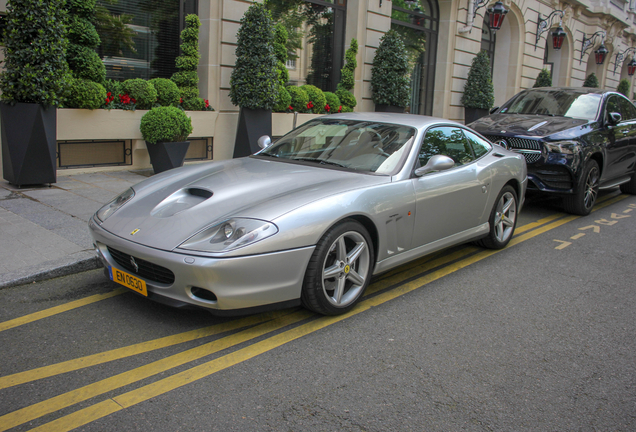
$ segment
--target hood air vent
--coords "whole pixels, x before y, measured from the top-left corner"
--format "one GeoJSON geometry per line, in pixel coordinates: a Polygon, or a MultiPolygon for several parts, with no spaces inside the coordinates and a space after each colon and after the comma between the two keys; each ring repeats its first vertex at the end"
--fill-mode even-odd
{"type": "Polygon", "coordinates": [[[184,188],[174,193],[157,205],[151,212],[151,216],[161,218],[166,218],[171,217],[181,212],[192,208],[213,196],[212,192],[206,189],[198,188],[184,188]]]}

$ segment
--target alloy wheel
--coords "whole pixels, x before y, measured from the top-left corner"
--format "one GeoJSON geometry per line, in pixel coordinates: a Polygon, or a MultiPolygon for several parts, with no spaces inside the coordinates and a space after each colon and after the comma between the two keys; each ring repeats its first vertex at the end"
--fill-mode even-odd
{"type": "Polygon", "coordinates": [[[494,224],[496,239],[500,242],[505,242],[512,234],[514,230],[516,218],[516,200],[513,194],[509,192],[505,192],[501,197],[497,205],[494,224]]]}

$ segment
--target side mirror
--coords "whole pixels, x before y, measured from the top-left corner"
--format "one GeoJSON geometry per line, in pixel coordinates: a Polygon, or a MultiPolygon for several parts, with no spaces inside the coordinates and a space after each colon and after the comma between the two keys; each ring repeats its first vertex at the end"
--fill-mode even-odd
{"type": "Polygon", "coordinates": [[[609,112],[609,123],[613,125],[615,125],[621,122],[622,121],[622,117],[620,113],[615,112],[611,112],[610,114],[609,112]]]}
{"type": "Polygon", "coordinates": [[[272,142],[270,137],[266,135],[262,136],[257,140],[259,147],[263,148],[263,149],[271,145],[272,142]]]}
{"type": "Polygon", "coordinates": [[[454,167],[455,163],[450,157],[443,155],[433,155],[429,160],[427,164],[423,167],[419,168],[415,170],[415,175],[419,177],[424,175],[430,172],[436,171],[440,171],[448,169],[454,167]]]}
{"type": "Polygon", "coordinates": [[[499,106],[498,106],[491,108],[489,112],[489,114],[493,114],[495,112],[499,109],[499,106]]]}

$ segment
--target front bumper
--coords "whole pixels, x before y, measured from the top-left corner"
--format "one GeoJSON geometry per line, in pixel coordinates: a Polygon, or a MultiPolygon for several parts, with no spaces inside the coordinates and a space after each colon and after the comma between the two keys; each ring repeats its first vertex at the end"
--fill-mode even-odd
{"type": "Polygon", "coordinates": [[[115,267],[128,273],[135,274],[117,262],[109,248],[167,270],[174,275],[174,282],[154,281],[145,277],[140,277],[146,282],[149,298],[165,303],[175,305],[182,303],[219,311],[240,310],[296,300],[300,298],[306,267],[316,246],[249,256],[226,258],[212,258],[155,249],[123,239],[108,232],[91,218],[89,227],[96,251],[105,267],[115,267]],[[201,289],[213,294],[200,297],[201,289]]]}

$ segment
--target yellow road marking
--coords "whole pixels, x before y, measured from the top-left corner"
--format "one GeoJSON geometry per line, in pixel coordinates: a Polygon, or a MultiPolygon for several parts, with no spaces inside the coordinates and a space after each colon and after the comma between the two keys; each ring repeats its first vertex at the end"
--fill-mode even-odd
{"type": "Polygon", "coordinates": [[[585,236],[585,233],[579,233],[571,237],[570,238],[570,239],[575,240],[576,240],[585,236]]]}
{"type": "Polygon", "coordinates": [[[144,379],[157,374],[237,345],[298,322],[313,316],[309,311],[299,311],[273,320],[206,344],[182,352],[79,388],[38,403],[22,408],[0,417],[0,431],[5,431],[19,425],[91,398],[144,379]]]}
{"type": "Polygon", "coordinates": [[[290,310],[256,315],[225,323],[198,329],[124,347],[103,352],[30,370],[6,376],[0,377],[0,389],[6,388],[45,378],[120,359],[194,340],[258,324],[290,313],[290,310]]]}
{"type": "Polygon", "coordinates": [[[590,225],[592,226],[588,226],[584,227],[578,229],[581,230],[585,230],[592,229],[594,233],[600,233],[600,227],[596,225],[590,225]]]}
{"type": "Polygon", "coordinates": [[[573,243],[565,241],[554,239],[553,241],[561,243],[559,246],[555,247],[555,249],[560,250],[564,249],[573,243]]]}
{"type": "MultiPolygon", "coordinates": [[[[322,317],[236,351],[187,370],[80,410],[38,427],[33,431],[69,431],[78,427],[188,384],[245,361],[306,335],[403,295],[465,267],[500,252],[502,250],[486,250],[454,263],[400,286],[362,301],[347,314],[336,316],[322,317]]],[[[578,218],[578,216],[569,216],[512,239],[509,245],[513,246],[578,218]]],[[[30,420],[19,420],[23,423],[30,420]]],[[[0,421],[4,421],[5,415],[0,421]]]]}
{"type": "Polygon", "coordinates": [[[2,331],[39,320],[45,318],[80,307],[106,299],[116,296],[129,291],[123,288],[119,288],[107,293],[94,295],[68,303],[27,315],[0,323],[0,331],[2,331]]]}

